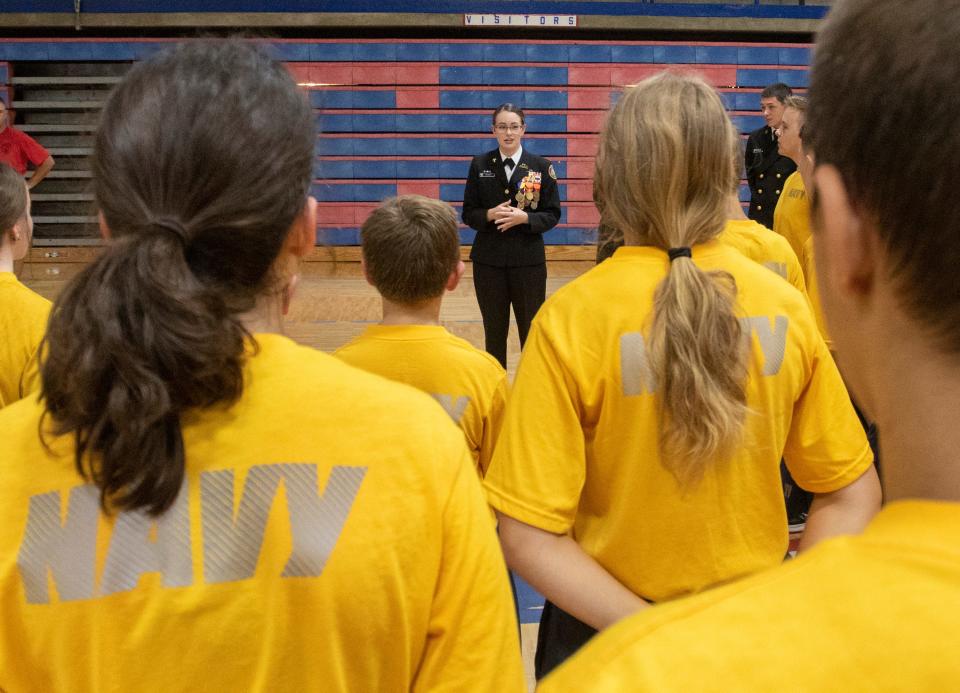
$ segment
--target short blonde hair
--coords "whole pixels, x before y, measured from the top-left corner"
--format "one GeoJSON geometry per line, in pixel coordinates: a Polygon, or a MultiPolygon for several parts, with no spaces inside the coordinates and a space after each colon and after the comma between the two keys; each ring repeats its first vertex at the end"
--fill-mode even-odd
{"type": "Polygon", "coordinates": [[[788,97],[784,104],[785,109],[794,109],[801,115],[801,122],[798,134],[801,144],[805,146],[806,127],[805,126],[808,107],[808,100],[805,96],[793,95],[788,97]]]}
{"type": "Polygon", "coordinates": [[[808,108],[808,100],[806,97],[799,95],[791,95],[785,100],[784,105],[785,108],[792,108],[800,112],[805,116],[808,108]]]}

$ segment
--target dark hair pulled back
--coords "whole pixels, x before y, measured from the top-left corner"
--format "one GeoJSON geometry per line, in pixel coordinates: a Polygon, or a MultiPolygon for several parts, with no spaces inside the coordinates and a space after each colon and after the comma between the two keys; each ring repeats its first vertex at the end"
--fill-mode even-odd
{"type": "Polygon", "coordinates": [[[108,98],[102,113],[92,158],[95,198],[113,242],[68,286],[55,305],[48,329],[42,366],[43,395],[56,435],[73,434],[76,446],[75,462],[81,475],[99,486],[104,509],[141,509],[157,515],[174,503],[185,476],[185,450],[180,420],[192,410],[233,403],[242,394],[244,355],[252,341],[239,316],[255,307],[258,296],[276,289],[272,269],[295,218],[302,211],[309,191],[315,138],[312,111],[286,70],[254,45],[237,41],[184,43],[134,67],[108,98]]]}

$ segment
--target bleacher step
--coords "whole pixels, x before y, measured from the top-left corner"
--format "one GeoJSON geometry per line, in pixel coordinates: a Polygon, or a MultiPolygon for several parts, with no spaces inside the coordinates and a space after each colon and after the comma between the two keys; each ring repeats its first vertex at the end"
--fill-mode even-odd
{"type": "Polygon", "coordinates": [[[96,123],[79,123],[73,124],[69,123],[55,124],[37,124],[25,123],[16,125],[17,129],[23,132],[32,133],[62,133],[85,132],[92,132],[96,130],[96,123]]]}
{"type": "Polygon", "coordinates": [[[59,101],[14,101],[12,106],[14,110],[44,109],[49,110],[55,109],[60,110],[91,109],[101,109],[104,103],[103,101],[76,100],[61,100],[59,101]]]}
{"type": "Polygon", "coordinates": [[[46,178],[91,178],[92,176],[91,171],[80,170],[54,169],[48,173],[46,178]]]}
{"type": "Polygon", "coordinates": [[[77,193],[41,193],[30,195],[33,202],[80,202],[93,201],[95,197],[91,194],[77,193]]]}
{"type": "Polygon", "coordinates": [[[123,78],[119,76],[95,76],[81,76],[77,77],[65,76],[18,77],[13,77],[10,81],[15,85],[52,85],[56,86],[63,85],[110,85],[118,83],[123,78]]]}
{"type": "Polygon", "coordinates": [[[55,156],[89,156],[93,151],[93,147],[81,147],[77,148],[71,147],[47,147],[48,151],[55,156]]]}
{"type": "Polygon", "coordinates": [[[84,246],[98,246],[103,245],[103,240],[98,237],[79,237],[57,238],[52,237],[42,238],[35,237],[33,241],[34,247],[50,247],[63,246],[67,247],[84,246]]]}
{"type": "Polygon", "coordinates": [[[97,223],[97,216],[33,216],[34,224],[74,224],[97,223]]]}

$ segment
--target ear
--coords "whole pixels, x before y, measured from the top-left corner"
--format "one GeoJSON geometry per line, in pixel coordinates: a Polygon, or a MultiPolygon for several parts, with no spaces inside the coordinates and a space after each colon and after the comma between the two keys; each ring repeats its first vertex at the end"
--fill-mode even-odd
{"type": "Polygon", "coordinates": [[[821,165],[814,171],[814,185],[816,198],[812,220],[817,230],[814,236],[821,284],[830,286],[833,290],[854,298],[864,298],[872,291],[874,279],[878,272],[878,240],[874,230],[852,203],[842,176],[833,165],[821,165]]]}
{"type": "Polygon", "coordinates": [[[465,263],[461,260],[459,260],[456,266],[449,276],[444,289],[449,292],[456,289],[465,271],[465,263]]]}
{"type": "Polygon", "coordinates": [[[112,234],[106,222],[102,211],[99,211],[97,216],[100,233],[102,238],[107,241],[111,240],[112,234]]]}
{"type": "Polygon", "coordinates": [[[309,253],[315,245],[316,239],[317,209],[317,200],[312,196],[308,196],[306,202],[294,221],[293,226],[288,236],[288,249],[295,257],[303,257],[309,253]]]}

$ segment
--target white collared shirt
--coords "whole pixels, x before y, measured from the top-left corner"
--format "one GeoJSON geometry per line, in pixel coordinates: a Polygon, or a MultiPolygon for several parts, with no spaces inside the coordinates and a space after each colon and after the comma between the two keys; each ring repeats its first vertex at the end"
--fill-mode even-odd
{"type": "Polygon", "coordinates": [[[522,144],[512,156],[508,157],[500,149],[499,154],[503,163],[508,158],[514,159],[514,168],[507,168],[506,164],[504,163],[503,166],[507,181],[511,179],[513,172],[519,165],[523,150],[522,149],[522,144]]]}

